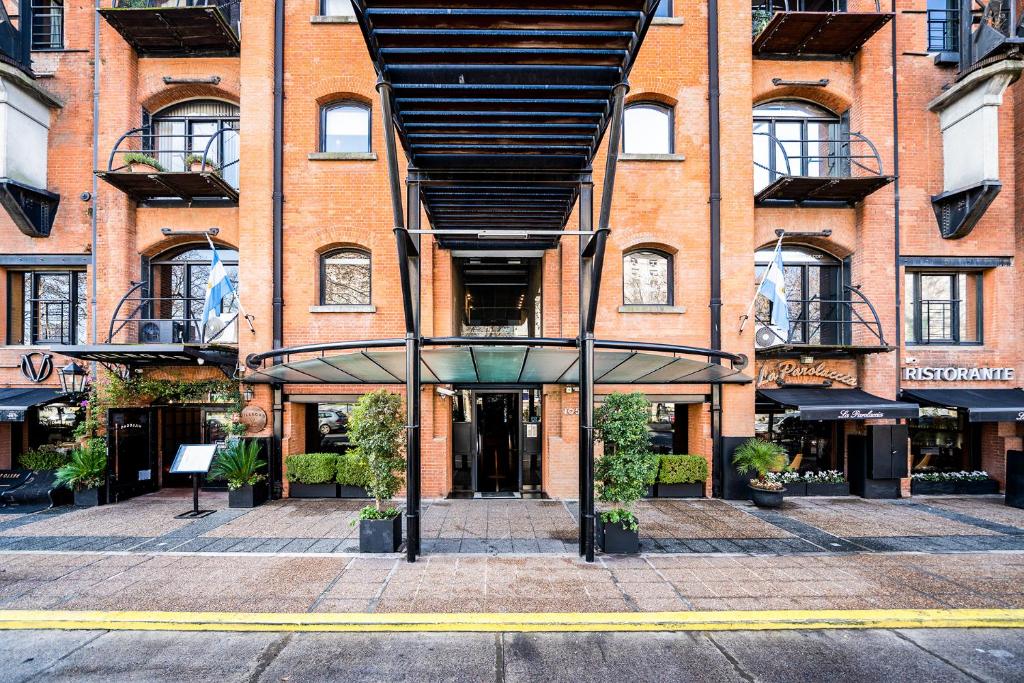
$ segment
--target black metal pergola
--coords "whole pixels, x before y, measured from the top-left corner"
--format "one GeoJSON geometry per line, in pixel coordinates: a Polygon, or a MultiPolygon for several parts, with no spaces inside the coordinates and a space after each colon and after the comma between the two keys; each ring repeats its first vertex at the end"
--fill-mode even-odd
{"type": "Polygon", "coordinates": [[[256,371],[247,381],[274,383],[405,383],[407,413],[407,558],[413,562],[420,553],[420,402],[423,383],[484,383],[530,381],[579,384],[580,554],[594,560],[594,382],[630,384],[749,382],[740,372],[748,361],[744,356],[690,347],[595,340],[594,334],[628,76],[660,0],[607,0],[594,6],[571,0],[540,0],[511,9],[508,2],[436,0],[353,0],[355,14],[377,72],[403,299],[405,338],[277,349],[248,357],[247,364],[256,371]],[[420,329],[420,246],[423,235],[437,240],[442,248],[510,253],[555,247],[568,234],[579,238],[579,335],[568,339],[423,338],[420,329]],[[603,141],[607,150],[599,217],[595,226],[592,165],[603,141]],[[399,140],[409,161],[405,201],[403,205],[397,147],[399,140]],[[578,201],[579,230],[565,230],[578,201]],[[431,229],[420,229],[421,210],[427,214],[431,229]],[[381,349],[404,347],[404,353],[381,349]]]}

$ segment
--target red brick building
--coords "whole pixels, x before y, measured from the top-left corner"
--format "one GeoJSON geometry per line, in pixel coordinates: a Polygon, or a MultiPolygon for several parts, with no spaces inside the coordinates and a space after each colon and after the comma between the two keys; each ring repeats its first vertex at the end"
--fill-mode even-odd
{"type": "MultiPolygon", "coordinates": [[[[652,441],[659,451],[703,454],[713,467],[707,495],[736,495],[741,484],[725,465],[731,446],[754,434],[780,440],[801,471],[842,470],[862,495],[909,495],[911,471],[983,469],[1004,482],[1006,452],[1023,448],[1024,416],[1018,396],[1024,369],[1021,212],[1014,143],[1024,131],[1024,116],[1017,117],[1019,63],[993,35],[960,31],[957,5],[911,0],[881,6],[873,0],[782,0],[682,3],[626,8],[651,20],[629,82],[595,334],[598,338],[723,350],[750,358],[750,384],[707,384],[598,385],[596,397],[618,388],[643,391],[652,400],[652,441]],[[767,299],[753,297],[779,252],[788,305],[780,326],[767,299]],[[878,468],[867,453],[884,447],[897,456],[878,468]]],[[[253,377],[245,357],[275,349],[406,336],[380,93],[365,36],[388,27],[388,3],[304,0],[273,4],[233,1],[78,4],[58,0],[8,1],[10,44],[0,68],[5,98],[5,212],[0,212],[0,291],[5,301],[0,377],[11,416],[0,424],[0,467],[12,467],[25,449],[66,441],[76,408],[57,391],[59,371],[71,357],[158,379],[253,377]],[[253,331],[241,315],[213,334],[201,325],[212,243],[231,274],[253,331]]],[[[578,496],[579,394],[565,383],[425,385],[421,394],[422,496],[491,493],[578,496]]],[[[503,336],[575,338],[579,330],[579,255],[575,236],[547,244],[470,250],[453,238],[421,240],[421,330],[423,337],[503,336]]],[[[301,371],[275,387],[257,383],[244,393],[250,434],[274,437],[277,483],[283,455],[341,447],[346,410],[368,385],[303,381],[301,371]]],[[[138,472],[124,490],[176,484],[167,469],[178,443],[220,439],[236,408],[213,397],[118,412],[110,427],[144,424],[124,442],[143,459],[119,461],[114,469],[138,472]]],[[[594,206],[601,205],[606,146],[593,159],[594,206]]],[[[445,202],[434,195],[418,219],[428,228],[445,202]]],[[[1018,18],[995,13],[977,24],[996,32],[1018,18]]],[[[403,112],[439,105],[413,96],[403,112]]],[[[601,43],[602,14],[586,18],[601,43]]],[[[566,229],[580,224],[575,202],[566,229]]],[[[569,124],[560,145],[573,146],[569,124]]]]}

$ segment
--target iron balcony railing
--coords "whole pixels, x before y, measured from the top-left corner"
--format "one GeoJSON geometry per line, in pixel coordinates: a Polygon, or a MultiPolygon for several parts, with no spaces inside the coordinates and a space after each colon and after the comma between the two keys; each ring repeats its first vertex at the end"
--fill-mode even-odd
{"type": "Polygon", "coordinates": [[[958,341],[957,336],[954,332],[955,321],[959,321],[960,302],[956,300],[942,299],[938,300],[920,300],[920,330],[917,342],[923,344],[948,343],[954,343],[958,341]]]}
{"type": "Polygon", "coordinates": [[[960,27],[959,10],[953,9],[932,9],[927,11],[927,29],[928,43],[927,48],[928,52],[953,53],[959,52],[959,31],[960,27]]]}
{"type": "Polygon", "coordinates": [[[61,50],[64,46],[64,3],[48,2],[33,2],[31,15],[32,37],[32,50],[61,50]]]}
{"type": "Polygon", "coordinates": [[[852,177],[884,175],[883,163],[875,145],[861,133],[849,133],[847,137],[789,138],[783,139],[766,132],[755,132],[754,156],[755,176],[761,175],[762,179],[758,184],[764,186],[783,176],[848,178],[852,177]],[[768,143],[758,146],[758,139],[764,139],[768,143]],[[762,182],[767,172],[767,183],[762,182]]]}
{"type": "Polygon", "coordinates": [[[136,282],[119,301],[111,317],[106,343],[114,343],[115,339],[128,340],[132,343],[153,344],[216,344],[233,345],[238,343],[238,313],[224,312],[215,320],[208,321],[204,334],[202,315],[204,307],[204,297],[153,297],[144,295],[149,285],[145,282],[136,282]]]}
{"type": "Polygon", "coordinates": [[[874,306],[857,287],[844,285],[842,298],[824,298],[818,295],[804,299],[787,298],[790,317],[789,329],[780,331],[771,325],[770,308],[761,306],[754,314],[757,328],[757,344],[759,348],[778,346],[832,346],[855,347],[887,347],[880,319],[874,306]]]}
{"type": "Polygon", "coordinates": [[[72,303],[67,300],[58,300],[42,298],[32,298],[28,300],[32,316],[30,320],[30,344],[72,344],[74,323],[76,318],[72,303]]]}
{"type": "Polygon", "coordinates": [[[164,9],[205,7],[219,10],[228,24],[234,31],[236,35],[240,35],[240,23],[241,17],[240,0],[110,0],[110,7],[117,9],[164,9]]]}
{"type": "MultiPolygon", "coordinates": [[[[814,12],[837,13],[846,12],[848,9],[846,0],[755,0],[752,4],[753,35],[757,35],[771,20],[774,15],[779,12],[787,13],[794,12],[814,12]]],[[[881,0],[875,0],[875,12],[881,12],[881,0]]]]}
{"type": "Polygon", "coordinates": [[[132,155],[142,155],[157,163],[148,163],[159,172],[209,172],[220,176],[233,187],[238,188],[239,140],[239,129],[235,127],[223,127],[216,130],[187,133],[155,133],[153,126],[132,129],[119,138],[110,154],[108,162],[108,172],[131,172],[133,164],[144,163],[132,155]]]}

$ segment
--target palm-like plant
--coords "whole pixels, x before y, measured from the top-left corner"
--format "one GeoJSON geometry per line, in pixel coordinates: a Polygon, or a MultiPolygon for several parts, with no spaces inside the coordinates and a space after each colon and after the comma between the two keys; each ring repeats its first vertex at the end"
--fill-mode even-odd
{"type": "Polygon", "coordinates": [[[229,490],[235,490],[258,483],[266,477],[258,471],[267,463],[258,457],[261,449],[259,442],[252,440],[247,442],[240,439],[224,446],[209,473],[215,477],[227,480],[229,490]]]}
{"type": "Polygon", "coordinates": [[[751,480],[751,484],[766,489],[777,488],[765,480],[767,473],[780,470],[788,464],[788,457],[784,449],[779,445],[775,443],[753,437],[737,448],[732,459],[734,465],[741,474],[757,474],[757,480],[751,480]]]}
{"type": "Polygon", "coordinates": [[[56,471],[56,479],[57,483],[73,490],[80,491],[100,487],[104,482],[107,466],[107,458],[105,442],[101,439],[95,438],[87,441],[85,445],[73,451],[69,462],[56,471]]]}

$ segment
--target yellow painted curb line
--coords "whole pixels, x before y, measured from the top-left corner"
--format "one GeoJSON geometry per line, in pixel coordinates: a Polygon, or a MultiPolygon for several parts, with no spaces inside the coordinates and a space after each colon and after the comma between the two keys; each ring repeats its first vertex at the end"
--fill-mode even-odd
{"type": "Polygon", "coordinates": [[[154,612],[0,610],[0,630],[62,629],[69,630],[334,632],[606,632],[837,629],[946,628],[1024,628],[1024,609],[964,609],[884,610],[808,610],[622,613],[471,613],[449,614],[418,613],[404,614],[335,613],[325,614],[299,613],[154,612]]]}

